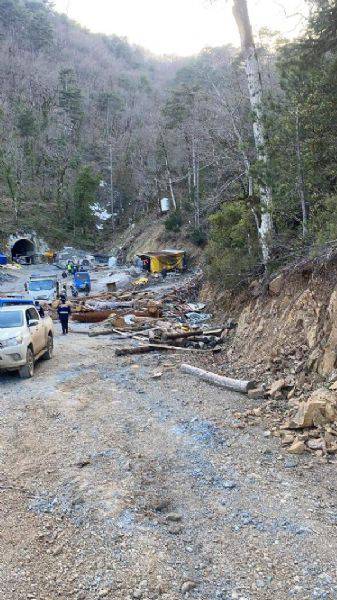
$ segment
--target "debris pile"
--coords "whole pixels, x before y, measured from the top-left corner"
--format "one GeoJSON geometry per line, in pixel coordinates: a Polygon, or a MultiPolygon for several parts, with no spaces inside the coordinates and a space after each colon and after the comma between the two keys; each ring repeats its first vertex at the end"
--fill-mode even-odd
{"type": "Polygon", "coordinates": [[[302,398],[292,402],[293,405],[289,415],[281,426],[279,433],[282,438],[282,445],[287,447],[289,453],[297,454],[301,454],[306,451],[312,451],[320,456],[337,453],[337,396],[336,392],[325,388],[321,388],[313,392],[308,399],[302,398]]]}
{"type": "Polygon", "coordinates": [[[183,348],[191,350],[210,350],[214,352],[219,352],[229,330],[233,328],[233,321],[224,326],[213,328],[204,326],[211,319],[211,315],[205,311],[207,305],[196,302],[200,286],[198,277],[193,277],[186,281],[184,286],[159,288],[149,290],[135,289],[121,291],[107,292],[89,296],[85,299],[80,301],[75,300],[71,302],[73,320],[82,323],[93,323],[88,332],[91,337],[103,335],[114,335],[115,339],[128,339],[137,341],[137,345],[121,349],[123,354],[141,353],[155,349],[176,350],[183,348]]]}

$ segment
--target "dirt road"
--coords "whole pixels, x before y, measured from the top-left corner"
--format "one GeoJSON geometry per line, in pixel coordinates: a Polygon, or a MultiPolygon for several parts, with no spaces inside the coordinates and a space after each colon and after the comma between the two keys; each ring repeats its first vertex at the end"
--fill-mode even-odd
{"type": "Polygon", "coordinates": [[[209,600],[250,599],[337,599],[336,569],[337,481],[335,464],[323,465],[311,456],[297,458],[284,454],[275,438],[265,437],[258,427],[236,429],[235,411],[248,408],[254,401],[197,382],[178,372],[179,357],[151,355],[132,359],[114,359],[112,341],[72,333],[68,338],[57,337],[54,361],[38,364],[34,380],[22,381],[15,375],[0,375],[1,405],[1,467],[0,490],[1,535],[0,556],[0,597],[5,600],[95,600],[101,598],[115,600],[164,598],[171,600],[190,598],[209,600]],[[153,378],[154,373],[163,371],[161,378],[153,378]]]}

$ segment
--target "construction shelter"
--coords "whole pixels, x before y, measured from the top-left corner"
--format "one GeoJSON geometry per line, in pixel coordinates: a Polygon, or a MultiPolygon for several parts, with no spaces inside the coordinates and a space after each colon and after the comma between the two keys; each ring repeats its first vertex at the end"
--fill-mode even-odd
{"type": "Polygon", "coordinates": [[[186,268],[186,252],[183,250],[162,250],[158,251],[141,253],[137,255],[142,261],[144,270],[154,274],[157,273],[161,273],[165,269],[168,271],[178,270],[183,272],[186,268]]]}

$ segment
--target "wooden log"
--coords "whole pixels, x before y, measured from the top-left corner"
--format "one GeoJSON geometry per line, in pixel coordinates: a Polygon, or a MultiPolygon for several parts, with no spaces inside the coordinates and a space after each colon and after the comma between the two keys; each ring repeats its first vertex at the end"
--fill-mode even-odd
{"type": "Polygon", "coordinates": [[[95,331],[89,331],[88,335],[90,336],[88,337],[96,337],[102,335],[109,335],[115,333],[115,330],[112,328],[108,328],[110,329],[103,329],[95,331]]]}
{"type": "Polygon", "coordinates": [[[168,333],[163,335],[163,338],[168,340],[172,340],[181,339],[192,337],[203,334],[202,330],[193,330],[195,331],[180,332],[168,333]]]}
{"type": "Polygon", "coordinates": [[[149,345],[143,345],[145,346],[133,347],[121,348],[117,348],[115,351],[116,356],[123,356],[132,355],[143,354],[148,353],[154,351],[154,348],[149,345]]]}
{"type": "Polygon", "coordinates": [[[223,328],[218,328],[220,329],[208,330],[209,331],[205,330],[203,331],[203,335],[210,336],[220,337],[223,331],[223,328]]]}
{"type": "Polygon", "coordinates": [[[181,372],[193,375],[202,380],[217,386],[239,392],[244,393],[248,393],[249,390],[256,388],[256,382],[252,381],[237,380],[215,374],[193,366],[186,364],[181,364],[181,372]]]}

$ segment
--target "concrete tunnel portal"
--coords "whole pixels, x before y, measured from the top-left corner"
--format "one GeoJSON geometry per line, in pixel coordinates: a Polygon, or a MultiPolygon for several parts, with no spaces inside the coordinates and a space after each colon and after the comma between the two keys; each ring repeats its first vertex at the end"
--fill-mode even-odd
{"type": "Polygon", "coordinates": [[[21,259],[25,259],[26,264],[33,264],[36,252],[36,247],[34,243],[30,240],[25,238],[22,238],[17,240],[14,244],[11,249],[12,259],[14,260],[21,259]]]}

